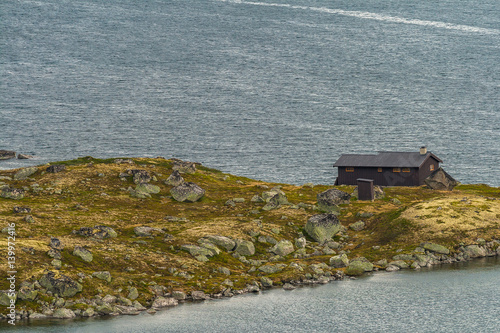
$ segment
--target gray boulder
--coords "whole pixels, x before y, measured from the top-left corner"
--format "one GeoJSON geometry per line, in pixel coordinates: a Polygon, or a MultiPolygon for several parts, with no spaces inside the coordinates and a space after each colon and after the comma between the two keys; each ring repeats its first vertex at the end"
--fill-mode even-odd
{"type": "Polygon", "coordinates": [[[92,273],[92,276],[101,280],[103,280],[109,283],[111,282],[111,275],[109,271],[100,271],[92,273]]]}
{"type": "Polygon", "coordinates": [[[237,245],[235,251],[236,252],[240,255],[245,256],[251,256],[255,254],[255,249],[254,244],[250,241],[243,240],[239,240],[237,243],[237,245]]]}
{"type": "Polygon", "coordinates": [[[236,242],[233,240],[227,237],[219,235],[208,235],[203,238],[204,239],[208,240],[207,241],[224,248],[228,251],[230,251],[234,250],[236,246],[236,242]]]}
{"type": "Polygon", "coordinates": [[[6,307],[11,305],[11,301],[12,299],[14,303],[14,305],[17,300],[17,293],[12,293],[8,290],[0,290],[0,305],[5,306],[7,306],[6,307]]]}
{"type": "Polygon", "coordinates": [[[152,179],[152,178],[148,171],[140,169],[135,169],[131,170],[128,170],[128,173],[133,175],[133,182],[138,185],[141,184],[148,184],[152,179]]]}
{"type": "Polygon", "coordinates": [[[93,256],[91,252],[88,250],[84,248],[79,246],[75,246],[73,253],[73,255],[80,257],[83,260],[87,262],[91,262],[93,260],[93,256]]]}
{"type": "Polygon", "coordinates": [[[58,308],[60,309],[56,309],[53,314],[52,317],[59,319],[70,319],[76,317],[75,313],[71,310],[66,308],[58,308]]]}
{"type": "Polygon", "coordinates": [[[172,169],[181,173],[194,174],[196,171],[196,163],[185,161],[178,160],[174,160],[174,165],[173,163],[172,169]]]}
{"type": "Polygon", "coordinates": [[[147,226],[139,226],[134,228],[134,233],[139,237],[147,237],[152,236],[155,234],[162,234],[166,233],[161,229],[147,226]]]}
{"type": "Polygon", "coordinates": [[[366,258],[362,257],[358,257],[360,258],[353,259],[349,264],[345,272],[347,275],[354,276],[362,275],[365,272],[369,272],[373,270],[373,264],[369,262],[366,258]]]}
{"type": "Polygon", "coordinates": [[[2,188],[0,192],[0,197],[4,198],[9,199],[19,200],[24,198],[24,193],[26,192],[22,189],[11,188],[7,186],[6,186],[2,188]]]}
{"type": "Polygon", "coordinates": [[[19,153],[17,157],[19,159],[30,159],[34,157],[31,155],[19,153]]]}
{"type": "Polygon", "coordinates": [[[210,299],[210,296],[206,295],[203,291],[192,291],[191,294],[192,299],[195,301],[206,300],[210,299]]]}
{"type": "Polygon", "coordinates": [[[424,180],[425,184],[430,188],[434,190],[452,191],[454,187],[460,184],[452,177],[441,168],[439,168],[436,170],[424,180]]]}
{"type": "Polygon", "coordinates": [[[169,297],[157,296],[153,302],[151,307],[157,309],[159,308],[170,307],[178,305],[178,301],[174,298],[173,297],[169,297]]]}
{"type": "Polygon", "coordinates": [[[442,254],[448,254],[451,252],[447,248],[441,245],[429,242],[425,242],[419,245],[426,250],[437,253],[442,254]]]}
{"type": "Polygon", "coordinates": [[[195,245],[187,244],[183,244],[185,245],[181,245],[181,250],[188,252],[193,256],[196,257],[201,256],[210,257],[214,255],[213,251],[205,247],[195,245]]]}
{"type": "Polygon", "coordinates": [[[351,195],[341,190],[335,189],[329,189],[325,191],[318,194],[317,193],[318,209],[321,211],[328,213],[339,212],[338,204],[349,204],[351,195]]]}
{"type": "Polygon", "coordinates": [[[117,235],[116,231],[112,228],[107,226],[104,226],[100,225],[102,226],[87,227],[83,227],[78,230],[74,230],[73,233],[76,234],[87,237],[93,237],[99,239],[115,238],[117,235]]]}
{"type": "Polygon", "coordinates": [[[57,293],[61,297],[71,297],[78,293],[82,291],[82,286],[77,282],[73,280],[69,277],[61,274],[57,278],[55,272],[49,271],[41,277],[38,281],[40,285],[49,291],[53,293],[57,293]]]}
{"type": "Polygon", "coordinates": [[[331,267],[338,268],[347,267],[349,264],[349,260],[346,254],[340,254],[342,255],[338,255],[331,257],[329,262],[331,267]]]}
{"type": "Polygon", "coordinates": [[[26,168],[20,169],[14,176],[14,180],[24,180],[36,173],[38,170],[38,168],[36,167],[28,167],[26,168]]]}
{"type": "Polygon", "coordinates": [[[192,182],[186,182],[182,184],[175,187],[170,190],[170,192],[175,200],[181,202],[195,202],[201,199],[205,195],[205,190],[200,187],[196,184],[192,182]]]}
{"type": "Polygon", "coordinates": [[[34,290],[28,286],[21,286],[18,291],[17,297],[22,300],[30,301],[34,301],[38,295],[38,291],[36,290],[34,290]]]}
{"type": "Polygon", "coordinates": [[[267,274],[273,274],[282,271],[288,265],[282,264],[267,264],[258,268],[259,271],[264,273],[267,274]]]}
{"type": "Polygon", "coordinates": [[[46,171],[50,173],[58,173],[64,171],[66,169],[66,165],[60,164],[54,164],[56,165],[52,165],[46,168],[46,171]]]}
{"type": "Polygon", "coordinates": [[[277,244],[270,250],[275,254],[281,256],[285,256],[291,253],[295,250],[293,245],[291,241],[287,240],[282,240],[277,244]]]}
{"type": "Polygon", "coordinates": [[[0,151],[0,160],[5,160],[12,159],[16,157],[16,153],[15,151],[1,150],[0,151]]]}
{"type": "Polygon", "coordinates": [[[177,186],[182,185],[180,184],[184,183],[184,179],[183,178],[178,170],[174,170],[170,176],[169,176],[165,182],[166,185],[177,186]]]}
{"type": "Polygon", "coordinates": [[[331,239],[334,235],[340,231],[342,227],[336,215],[332,214],[319,214],[313,216],[309,218],[305,226],[305,230],[309,236],[319,243],[323,243],[331,239]]]}
{"type": "Polygon", "coordinates": [[[273,282],[272,279],[271,279],[267,277],[263,276],[260,281],[261,281],[262,287],[266,288],[270,288],[273,286],[273,282]]]}
{"type": "Polygon", "coordinates": [[[354,231],[360,231],[364,229],[365,227],[365,223],[362,221],[358,221],[354,223],[353,223],[350,225],[349,226],[350,229],[354,231]]]}
{"type": "Polygon", "coordinates": [[[487,251],[482,247],[478,245],[469,245],[464,248],[464,253],[468,255],[471,258],[485,257],[487,255],[487,251]]]}
{"type": "Polygon", "coordinates": [[[50,247],[56,250],[61,250],[65,247],[63,245],[58,238],[52,237],[51,238],[49,244],[50,247]]]}

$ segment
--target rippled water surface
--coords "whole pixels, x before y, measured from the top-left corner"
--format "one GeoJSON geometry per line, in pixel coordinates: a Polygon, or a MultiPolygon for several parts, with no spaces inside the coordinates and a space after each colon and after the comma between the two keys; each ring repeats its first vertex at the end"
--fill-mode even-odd
{"type": "Polygon", "coordinates": [[[197,161],[232,173],[270,181],[294,183],[332,183],[337,175],[331,165],[343,153],[369,153],[381,150],[416,150],[423,144],[444,160],[446,170],[462,182],[481,182],[500,186],[500,4],[497,0],[361,1],[288,0],[264,1],[172,0],[85,0],[79,1],[43,0],[37,1],[3,0],[0,5],[0,149],[10,149],[36,155],[36,160],[0,162],[0,168],[10,168],[89,155],[97,157],[134,156],[165,156],[197,161]]]}
{"type": "MultiPolygon", "coordinates": [[[[324,286],[299,288],[293,291],[273,290],[257,294],[239,296],[229,299],[206,301],[202,303],[186,304],[158,313],[153,316],[147,314],[131,317],[117,317],[106,320],[60,321],[36,323],[37,332],[57,333],[62,332],[122,332],[126,333],[159,332],[350,332],[498,332],[500,328],[500,258],[490,258],[454,265],[445,265],[419,271],[401,271],[393,273],[379,273],[356,280],[336,281],[324,286]]],[[[30,332],[35,328],[17,325],[12,332],[30,332]]]]}

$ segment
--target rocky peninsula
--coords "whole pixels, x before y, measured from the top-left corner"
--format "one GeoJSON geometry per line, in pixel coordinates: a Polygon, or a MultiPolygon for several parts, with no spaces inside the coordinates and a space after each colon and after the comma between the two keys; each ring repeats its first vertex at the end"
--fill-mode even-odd
{"type": "Polygon", "coordinates": [[[6,261],[2,261],[0,289],[1,318],[6,321],[36,320],[42,318],[68,318],[110,315],[134,315],[146,310],[150,313],[185,302],[227,297],[274,287],[293,289],[298,285],[321,284],[378,270],[418,269],[422,267],[500,254],[500,189],[483,184],[459,185],[451,191],[434,190],[427,187],[398,187],[378,188],[375,201],[358,201],[355,186],[297,185],[270,183],[227,174],[195,163],[163,158],[134,158],[100,159],[85,157],[79,159],[14,170],[0,170],[0,214],[1,228],[0,247],[6,261]]]}

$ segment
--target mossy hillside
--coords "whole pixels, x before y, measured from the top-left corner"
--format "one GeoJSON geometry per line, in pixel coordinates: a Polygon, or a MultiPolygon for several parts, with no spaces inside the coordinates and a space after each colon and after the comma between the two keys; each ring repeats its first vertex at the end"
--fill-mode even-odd
{"type": "MultiPolygon", "coordinates": [[[[52,259],[47,254],[50,237],[57,237],[64,245],[61,273],[81,281],[84,290],[73,298],[110,294],[126,296],[131,285],[139,290],[139,302],[147,302],[153,298],[155,286],[162,285],[168,290],[218,292],[225,288],[225,280],[230,279],[236,289],[258,280],[263,274],[224,251],[204,263],[179,248],[184,244],[197,244],[198,239],[207,235],[218,234],[237,239],[254,241],[257,253],[247,259],[269,261],[272,244],[257,242],[257,235],[271,237],[278,241],[285,239],[292,241],[301,236],[307,219],[318,212],[314,209],[317,194],[331,187],[326,185],[300,186],[265,182],[231,175],[199,165],[195,174],[182,174],[185,181],[194,182],[207,191],[205,196],[196,203],[181,203],[172,199],[169,192],[172,187],[163,183],[172,172],[173,161],[160,158],[133,158],[131,163],[115,163],[116,159],[97,159],[87,157],[56,163],[66,165],[66,170],[56,174],[44,172],[46,166],[38,167],[39,171],[26,180],[2,180],[11,187],[27,189],[23,200],[0,199],[0,222],[3,228],[9,223],[16,222],[16,262],[18,269],[18,281],[35,281],[48,269],[53,270],[52,259]],[[135,186],[131,177],[118,177],[129,169],[144,169],[157,178],[151,183],[160,187],[160,192],[146,199],[132,198],[127,189],[135,186]],[[276,186],[280,186],[291,204],[268,211],[261,210],[265,203],[253,203],[250,198],[276,186]],[[98,225],[109,226],[117,232],[117,237],[99,240],[74,234],[73,230],[98,225]],[[74,246],[81,246],[91,250],[94,259],[89,264],[72,254],[74,246]],[[163,230],[148,237],[137,237],[133,229],[139,226],[149,226],[163,230]],[[29,206],[35,222],[30,224],[24,220],[26,214],[13,214],[14,206],[29,206]],[[110,283],[90,277],[94,271],[108,270],[113,277],[110,283]],[[233,206],[224,204],[231,198],[245,198],[244,202],[238,202],[233,206]],[[231,272],[230,276],[221,273],[219,267],[227,267],[231,272]]],[[[364,256],[370,260],[389,259],[397,253],[410,252],[423,241],[435,241],[453,249],[463,242],[471,243],[480,236],[488,240],[500,238],[500,218],[499,189],[482,185],[461,185],[452,192],[433,191],[425,188],[385,188],[385,199],[369,202],[351,200],[350,204],[341,205],[339,220],[346,227],[359,220],[366,222],[366,229],[359,231],[348,230],[342,235],[336,235],[334,239],[345,244],[343,250],[348,252],[349,258],[364,256]]],[[[292,253],[278,262],[288,264],[295,262],[306,268],[301,271],[288,267],[279,272],[268,275],[277,285],[311,272],[308,266],[319,263],[328,263],[331,256],[322,254],[320,245],[308,238],[307,253],[317,253],[304,259],[294,259],[292,253]]],[[[0,246],[5,253],[7,247],[7,235],[3,234],[0,246]]],[[[0,176],[12,177],[17,170],[0,171],[0,176]]],[[[7,289],[6,276],[1,276],[0,289],[7,289]]],[[[339,186],[342,191],[351,192],[355,187],[339,186]]],[[[31,308],[33,301],[24,305],[31,308]]],[[[3,275],[7,270],[2,266],[3,275]]]]}

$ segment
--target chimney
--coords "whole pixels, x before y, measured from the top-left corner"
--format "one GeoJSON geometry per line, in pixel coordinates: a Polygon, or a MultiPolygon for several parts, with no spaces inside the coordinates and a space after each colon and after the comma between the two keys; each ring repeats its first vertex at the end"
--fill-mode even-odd
{"type": "Polygon", "coordinates": [[[420,146],[420,155],[425,155],[427,154],[427,150],[426,146],[422,146],[421,148],[420,146]]]}

